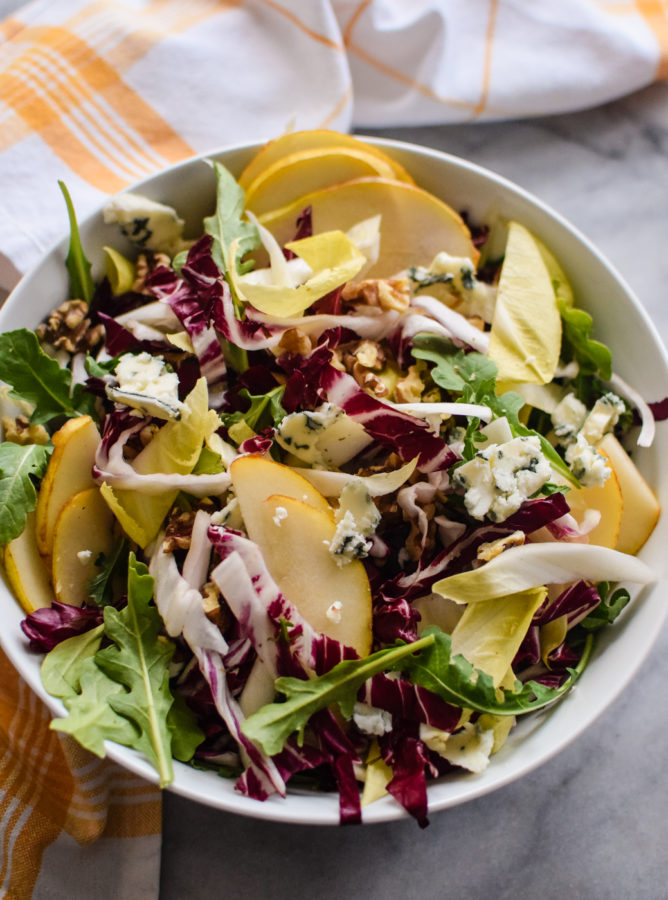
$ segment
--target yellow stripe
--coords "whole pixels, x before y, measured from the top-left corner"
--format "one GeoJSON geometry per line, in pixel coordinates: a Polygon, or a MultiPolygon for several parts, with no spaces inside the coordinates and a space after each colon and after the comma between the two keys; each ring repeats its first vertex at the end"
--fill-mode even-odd
{"type": "Polygon", "coordinates": [[[655,74],[655,80],[668,79],[668,13],[665,4],[659,0],[635,0],[635,6],[637,10],[644,19],[653,32],[660,49],[660,57],[655,74]]]}
{"type": "Polygon", "coordinates": [[[342,44],[332,39],[313,30],[303,22],[294,14],[277,3],[272,0],[258,0],[262,3],[283,16],[305,34],[317,42],[343,53],[344,49],[342,44]]]}
{"type": "Polygon", "coordinates": [[[474,111],[474,116],[477,117],[481,115],[487,104],[488,99],[491,74],[491,67],[492,51],[498,4],[498,0],[490,0],[490,5],[488,23],[485,39],[485,48],[484,61],[483,82],[481,96],[480,100],[474,111]]]}

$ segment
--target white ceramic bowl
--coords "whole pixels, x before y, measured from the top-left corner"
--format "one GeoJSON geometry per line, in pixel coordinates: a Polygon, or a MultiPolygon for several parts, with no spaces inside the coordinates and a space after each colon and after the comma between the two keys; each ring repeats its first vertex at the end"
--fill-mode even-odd
{"type": "MultiPolygon", "coordinates": [[[[420,185],[471,216],[473,221],[492,224],[502,218],[519,220],[548,245],[562,265],[574,289],[578,304],[594,315],[596,337],[612,347],[615,370],[635,386],[647,400],[659,400],[668,390],[668,359],[659,337],[639,302],[611,266],[582,234],[534,197],[508,181],[480,167],[436,151],[395,141],[371,140],[404,164],[420,185]]],[[[658,583],[640,591],[614,627],[602,636],[590,663],[575,689],[550,711],[523,719],[483,774],[451,776],[429,786],[429,808],[434,811],[459,804],[505,785],[548,760],[590,726],[626,685],[645,658],[668,613],[665,600],[666,546],[668,542],[668,516],[662,518],[640,556],[657,571],[658,583]]],[[[197,801],[229,811],[275,821],[316,824],[338,824],[338,795],[290,792],[287,799],[271,798],[263,804],[235,793],[232,781],[176,763],[172,790],[197,801]]],[[[67,279],[64,263],[67,242],[64,238],[17,287],[0,312],[0,331],[34,326],[66,297],[67,279]]],[[[175,206],[186,219],[188,237],[200,234],[202,217],[211,213],[214,202],[214,177],[210,166],[201,157],[178,164],[132,188],[152,198],[175,206]]],[[[16,668],[55,714],[64,714],[63,706],[43,690],[39,676],[40,656],[31,652],[19,626],[24,613],[4,585],[0,584],[0,642],[16,668]]],[[[656,491],[664,509],[668,509],[668,473],[659,464],[668,453],[668,426],[659,425],[654,447],[633,453],[638,465],[656,491]]],[[[116,228],[105,226],[99,213],[81,223],[82,241],[98,276],[101,272],[103,244],[125,248],[116,228]]],[[[151,781],[157,780],[153,768],[134,751],[109,743],[108,756],[151,781]]],[[[364,809],[364,822],[382,822],[407,815],[391,797],[386,797],[364,809]]],[[[237,175],[257,146],[244,146],[211,153],[237,175]]]]}

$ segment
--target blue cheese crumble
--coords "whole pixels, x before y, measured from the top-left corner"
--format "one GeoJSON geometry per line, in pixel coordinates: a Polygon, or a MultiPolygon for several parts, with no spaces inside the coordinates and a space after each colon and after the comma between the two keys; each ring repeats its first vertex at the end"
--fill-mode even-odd
{"type": "Polygon", "coordinates": [[[184,221],[173,208],[157,202],[138,194],[130,193],[122,193],[112,198],[104,207],[103,214],[105,224],[117,224],[124,235],[133,243],[142,249],[166,253],[172,257],[190,245],[183,240],[184,221]]]}
{"type": "Polygon", "coordinates": [[[584,487],[602,486],[610,475],[610,470],[605,457],[596,450],[596,446],[605,435],[613,430],[625,408],[624,402],[614,393],[608,392],[600,397],[590,411],[572,392],[563,398],[552,413],[552,421],[555,435],[558,441],[565,449],[565,459],[573,474],[584,487]]]}
{"type": "Polygon", "coordinates": [[[339,565],[367,556],[371,545],[369,538],[375,531],[380,521],[381,516],[362,479],[354,477],[345,486],[341,493],[339,507],[335,510],[336,531],[329,545],[329,550],[334,556],[339,565]]]}
{"type": "Polygon", "coordinates": [[[442,250],[434,258],[429,267],[413,267],[409,273],[411,280],[417,283],[417,289],[427,290],[431,285],[443,284],[456,302],[458,310],[468,316],[477,316],[488,322],[492,321],[497,292],[496,288],[478,280],[475,276],[475,266],[469,258],[453,256],[442,250]]]}
{"type": "Polygon", "coordinates": [[[493,442],[477,453],[475,457],[457,468],[453,476],[454,485],[465,490],[464,501],[467,510],[473,518],[482,519],[486,517],[495,522],[503,521],[519,509],[521,505],[549,480],[552,470],[549,462],[543,455],[538,436],[521,436],[500,444],[493,442]]]}
{"type": "Polygon", "coordinates": [[[132,407],[142,413],[164,419],[179,418],[182,405],[178,397],[178,375],[167,368],[165,361],[162,356],[153,356],[146,352],[136,354],[125,354],[120,358],[115,370],[117,385],[107,385],[106,392],[110,400],[132,407]]]}

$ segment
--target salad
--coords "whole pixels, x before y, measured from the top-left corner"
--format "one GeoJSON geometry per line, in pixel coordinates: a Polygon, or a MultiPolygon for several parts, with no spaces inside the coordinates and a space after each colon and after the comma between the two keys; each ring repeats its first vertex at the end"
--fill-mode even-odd
{"type": "Polygon", "coordinates": [[[629,454],[635,445],[650,446],[654,435],[654,408],[614,372],[612,357],[550,250],[520,222],[474,223],[414,183],[410,173],[382,151],[346,135],[317,131],[285,135],[262,148],[237,179],[217,162],[215,208],[191,237],[177,209],[130,192],[111,199],[103,212],[111,237],[119,227],[127,240],[124,252],[105,246],[106,273],[94,281],[68,192],[70,293],[35,330],[19,329],[0,335],[2,442],[0,446],[0,555],[7,581],[27,613],[21,627],[32,648],[43,655],[41,681],[67,712],[50,725],[102,757],[107,739],[137,749],[154,765],[161,787],[173,779],[173,759],[234,779],[236,790],[259,801],[294,789],[337,790],[342,822],[359,822],[362,807],[388,794],[425,826],[430,779],[483,772],[521,717],[563,700],[586,666],[599,630],[611,624],[631,598],[624,584],[649,584],[655,574],[636,555],[660,517],[659,503],[629,454]]]}

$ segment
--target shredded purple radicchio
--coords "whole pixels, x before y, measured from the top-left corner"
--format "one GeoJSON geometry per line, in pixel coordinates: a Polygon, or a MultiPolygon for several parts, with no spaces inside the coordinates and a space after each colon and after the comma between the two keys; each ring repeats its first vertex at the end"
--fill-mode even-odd
{"type": "Polygon", "coordinates": [[[29,640],[31,649],[44,653],[48,652],[61,642],[69,638],[85,632],[100,625],[103,620],[103,610],[96,608],[80,608],[54,600],[50,607],[42,608],[28,614],[21,624],[22,630],[29,640]]]}

